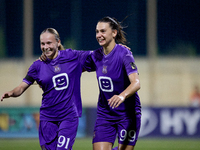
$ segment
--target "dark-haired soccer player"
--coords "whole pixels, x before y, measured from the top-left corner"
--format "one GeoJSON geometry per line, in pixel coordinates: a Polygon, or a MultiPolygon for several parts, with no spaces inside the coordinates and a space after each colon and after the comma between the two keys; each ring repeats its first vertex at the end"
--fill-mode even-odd
{"type": "Polygon", "coordinates": [[[98,21],[96,28],[96,38],[100,46],[102,47],[94,51],[91,55],[90,59],[86,59],[88,64],[86,71],[96,71],[99,88],[100,91],[98,103],[96,124],[94,128],[93,145],[93,150],[111,150],[117,135],[118,135],[118,150],[133,150],[137,140],[140,128],[141,120],[141,108],[140,99],[137,92],[140,88],[140,82],[139,80],[137,66],[135,65],[135,61],[131,51],[115,43],[125,43],[126,39],[123,32],[121,24],[114,18],[109,17],[105,17],[98,21]]]}

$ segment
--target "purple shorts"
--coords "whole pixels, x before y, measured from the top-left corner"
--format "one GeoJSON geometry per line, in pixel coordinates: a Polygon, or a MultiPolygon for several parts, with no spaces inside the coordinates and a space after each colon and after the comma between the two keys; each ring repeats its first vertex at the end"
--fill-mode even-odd
{"type": "Polygon", "coordinates": [[[101,118],[96,120],[95,129],[94,127],[93,143],[100,142],[109,142],[114,144],[117,134],[118,136],[118,142],[119,144],[128,145],[135,145],[138,138],[141,122],[141,116],[139,113],[135,118],[131,119],[129,118],[128,120],[127,118],[116,120],[106,120],[101,118]]]}
{"type": "Polygon", "coordinates": [[[77,132],[78,124],[78,117],[76,118],[69,119],[62,121],[40,121],[39,132],[39,139],[42,150],[67,150],[72,149],[72,147],[74,143],[77,132]]]}

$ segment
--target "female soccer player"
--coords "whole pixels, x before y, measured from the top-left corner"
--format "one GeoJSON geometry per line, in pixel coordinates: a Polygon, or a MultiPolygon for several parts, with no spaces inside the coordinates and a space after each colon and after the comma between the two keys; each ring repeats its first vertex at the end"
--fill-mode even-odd
{"type": "Polygon", "coordinates": [[[141,108],[140,99],[137,92],[140,88],[140,83],[137,69],[134,58],[132,54],[129,50],[124,47],[115,43],[125,43],[126,41],[122,27],[118,21],[114,18],[109,17],[105,17],[98,21],[96,28],[96,38],[100,46],[102,47],[94,51],[91,55],[90,59],[86,59],[88,64],[86,71],[96,71],[99,88],[100,91],[97,109],[97,117],[94,129],[93,142],[93,150],[111,150],[117,135],[118,135],[118,148],[114,149],[123,150],[133,150],[137,140],[140,128],[141,120],[141,108]]]}
{"type": "Polygon", "coordinates": [[[45,61],[36,60],[30,67],[28,73],[19,86],[10,91],[3,94],[1,98],[1,102],[5,98],[13,97],[17,97],[19,96],[36,81],[39,84],[43,91],[42,103],[40,109],[40,118],[39,135],[39,139],[42,150],[68,150],[72,149],[73,144],[75,140],[76,135],[78,126],[78,118],[81,114],[82,110],[81,98],[80,93],[80,78],[82,71],[84,67],[84,63],[86,59],[90,53],[89,51],[76,51],[69,49],[64,50],[63,46],[62,46],[58,32],[52,28],[47,28],[41,33],[40,37],[40,41],[41,49],[47,58],[47,60],[45,61]]]}

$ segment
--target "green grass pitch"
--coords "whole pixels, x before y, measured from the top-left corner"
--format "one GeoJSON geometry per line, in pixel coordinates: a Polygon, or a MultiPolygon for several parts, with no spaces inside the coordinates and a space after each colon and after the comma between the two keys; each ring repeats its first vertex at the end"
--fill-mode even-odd
{"type": "MultiPolygon", "coordinates": [[[[136,145],[135,150],[180,150],[199,150],[200,146],[200,139],[155,139],[139,138],[139,139],[136,145]]],[[[40,150],[39,142],[38,139],[0,139],[0,150],[40,150]]],[[[73,150],[92,150],[92,139],[90,138],[77,138],[74,145],[73,150]]],[[[117,144],[116,142],[115,147],[117,144]]]]}

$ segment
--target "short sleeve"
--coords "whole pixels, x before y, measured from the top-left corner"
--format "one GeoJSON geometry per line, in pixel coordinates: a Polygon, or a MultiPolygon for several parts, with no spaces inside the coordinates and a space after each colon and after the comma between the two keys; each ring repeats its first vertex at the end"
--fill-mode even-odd
{"type": "Polygon", "coordinates": [[[94,62],[92,58],[93,52],[92,50],[89,56],[88,54],[88,56],[84,63],[84,69],[89,72],[96,71],[95,63],[94,62]]]}
{"type": "Polygon", "coordinates": [[[129,52],[128,50],[127,54],[126,52],[123,58],[123,63],[124,63],[127,74],[128,75],[132,74],[133,73],[138,73],[138,70],[136,65],[135,62],[134,58],[130,50],[129,52]]]}
{"type": "Polygon", "coordinates": [[[86,60],[92,52],[93,51],[77,51],[79,54],[79,61],[82,63],[80,64],[84,64],[86,60]]]}
{"type": "Polygon", "coordinates": [[[37,61],[33,63],[29,68],[26,76],[23,80],[23,82],[25,82],[30,85],[31,84],[33,84],[36,79],[38,75],[37,70],[37,63],[38,65],[37,61]]]}

